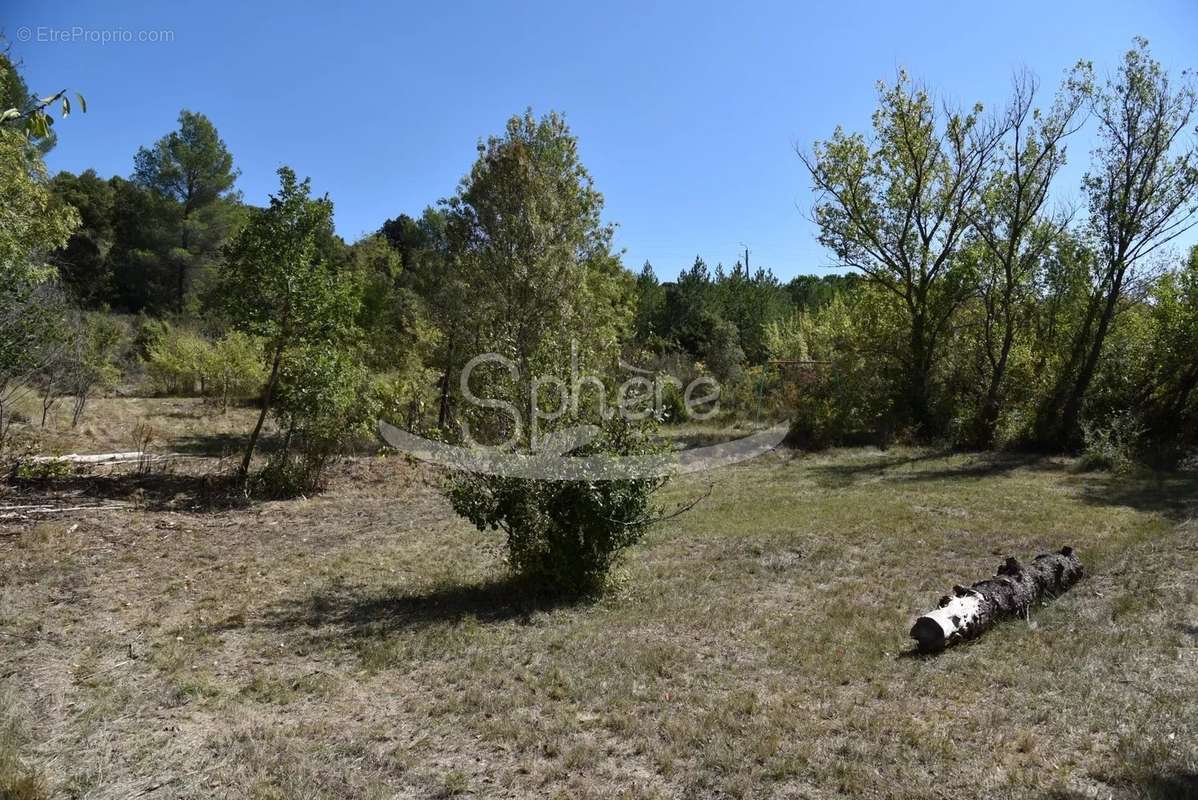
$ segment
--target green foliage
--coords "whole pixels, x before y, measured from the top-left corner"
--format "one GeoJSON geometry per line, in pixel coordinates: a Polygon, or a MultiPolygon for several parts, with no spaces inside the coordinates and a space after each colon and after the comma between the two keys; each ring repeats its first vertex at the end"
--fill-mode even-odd
{"type": "Polygon", "coordinates": [[[289,167],[278,169],[281,186],[266,209],[253,209],[246,225],[225,250],[217,290],[223,309],[235,326],[273,346],[340,338],[353,330],[359,302],[352,273],[341,270],[320,252],[320,238],[332,235],[332,202],[326,198],[311,199],[309,180],[299,181],[289,167]]]}
{"type": "MultiPolygon", "coordinates": [[[[460,361],[488,352],[503,356],[517,366],[514,378],[502,369],[479,374],[475,394],[505,399],[523,410],[531,407],[534,379],[568,378],[573,363],[582,371],[600,371],[614,366],[632,319],[632,280],[612,251],[612,227],[601,222],[603,201],[577,154],[577,142],[560,116],[552,113],[538,120],[529,112],[509,120],[504,135],[480,144],[478,160],[447,207],[447,239],[454,280],[469,299],[462,319],[442,332],[460,361]],[[463,326],[474,335],[463,342],[463,326]]],[[[504,421],[465,404],[459,412],[475,431],[505,439],[504,421]]]]}
{"type": "Polygon", "coordinates": [[[539,119],[528,113],[510,118],[503,136],[491,137],[479,146],[479,156],[457,194],[448,202],[448,232],[451,254],[471,298],[468,324],[479,333],[481,346],[514,360],[526,374],[569,363],[572,341],[579,343],[581,360],[613,360],[631,321],[631,280],[612,251],[613,228],[600,220],[604,201],[578,157],[578,146],[563,118],[553,113],[539,119]]]}
{"type": "Polygon", "coordinates": [[[1148,372],[1147,381],[1152,388],[1144,418],[1147,433],[1161,461],[1174,464],[1183,456],[1186,449],[1198,447],[1198,348],[1198,246],[1190,249],[1189,258],[1181,270],[1164,274],[1154,288],[1151,312],[1149,351],[1144,360],[1148,372]]]}
{"type": "Polygon", "coordinates": [[[278,411],[288,432],[276,473],[295,485],[309,489],[318,485],[326,462],[348,433],[338,432],[336,415],[345,411],[347,391],[356,392],[362,381],[351,376],[349,347],[358,332],[356,322],[361,306],[359,279],[352,270],[337,263],[332,226],[332,203],[327,198],[311,199],[309,181],[299,182],[291,168],[283,167],[278,170],[281,186],[266,209],[256,210],[234,241],[227,247],[215,293],[236,329],[261,339],[270,364],[259,419],[251,435],[240,469],[243,481],[247,477],[262,425],[278,394],[278,411]],[[287,461],[294,433],[300,433],[302,466],[296,475],[287,461]]]}
{"type": "Polygon", "coordinates": [[[740,344],[739,332],[734,324],[726,320],[717,318],[712,324],[708,332],[702,355],[704,364],[721,382],[732,383],[738,381],[743,375],[745,359],[745,354],[740,344]]]}
{"type": "Polygon", "coordinates": [[[981,180],[989,168],[997,142],[996,132],[982,120],[980,104],[967,112],[940,111],[928,91],[901,72],[893,85],[878,84],[879,102],[873,117],[873,137],[836,130],[830,139],[815,144],[812,155],[804,157],[817,197],[815,213],[820,229],[819,239],[844,265],[855,267],[894,297],[894,304],[903,314],[903,324],[896,333],[906,346],[891,351],[899,361],[891,366],[904,376],[906,409],[912,425],[929,435],[942,426],[935,413],[938,398],[935,372],[954,312],[972,292],[971,269],[958,256],[981,196],[981,180]]]}
{"type": "Polygon", "coordinates": [[[61,171],[51,180],[50,187],[58,199],[76,209],[80,216],[80,225],[63,248],[55,253],[54,258],[61,281],[75,299],[84,307],[95,308],[110,304],[115,300],[116,287],[112,264],[109,255],[114,242],[114,213],[115,191],[111,182],[101,179],[94,170],[89,169],[77,175],[61,171]]]}
{"type": "Polygon", "coordinates": [[[160,323],[161,329],[154,333],[146,348],[145,370],[152,387],[157,393],[176,396],[190,396],[204,393],[205,383],[210,367],[212,346],[203,336],[191,330],[160,323]]]}
{"type": "Polygon", "coordinates": [[[372,378],[368,391],[368,400],[376,418],[402,426],[410,431],[420,431],[437,399],[437,373],[435,369],[424,367],[418,360],[409,360],[403,369],[376,375],[372,378]]]}
{"type": "Polygon", "coordinates": [[[1146,41],[1138,37],[1116,72],[1102,85],[1091,88],[1090,110],[1098,123],[1098,146],[1093,150],[1091,166],[1081,185],[1089,212],[1085,230],[1094,267],[1091,272],[1084,320],[1069,345],[1069,355],[1053,389],[1043,400],[1035,431],[1042,445],[1061,447],[1077,442],[1079,425],[1093,381],[1099,373],[1106,345],[1129,290],[1142,278],[1142,266],[1152,254],[1198,223],[1198,206],[1192,200],[1198,188],[1198,146],[1190,134],[1198,107],[1198,89],[1186,75],[1177,83],[1151,56],[1146,41]]]}
{"type": "Polygon", "coordinates": [[[71,476],[75,473],[75,465],[67,461],[60,459],[33,460],[32,458],[17,459],[13,474],[18,480],[35,482],[42,481],[50,481],[71,476]]]}
{"type": "Polygon", "coordinates": [[[141,147],[135,157],[134,185],[148,194],[138,202],[148,214],[146,222],[134,222],[138,226],[147,224],[155,232],[150,247],[126,254],[141,256],[145,273],[153,277],[154,285],[145,300],[155,310],[184,310],[191,289],[204,289],[223,243],[241,222],[241,208],[232,188],[239,173],[233,166],[233,158],[210,120],[202,114],[184,110],[179,114],[179,128],[158,140],[152,147],[141,147]]]}
{"type": "Polygon", "coordinates": [[[254,480],[259,493],[274,496],[289,496],[312,493],[323,489],[327,466],[351,444],[369,434],[374,417],[372,404],[365,402],[368,376],[355,353],[326,344],[306,344],[285,355],[270,409],[278,427],[284,434],[282,445],[272,453],[266,467],[254,480]]]}
{"type": "MultiPolygon", "coordinates": [[[[502,531],[506,538],[508,562],[514,573],[539,588],[571,595],[585,594],[601,589],[609,570],[624,549],[640,540],[655,515],[651,496],[663,481],[639,479],[604,481],[546,481],[459,473],[451,479],[447,492],[455,510],[481,530],[502,531]]],[[[649,429],[612,417],[598,437],[573,453],[580,456],[599,454],[630,456],[658,452],[661,447],[650,440],[649,429]]]]}
{"type": "Polygon", "coordinates": [[[120,378],[118,359],[128,340],[126,328],[113,318],[103,314],[91,313],[83,316],[77,323],[71,337],[70,344],[64,355],[66,365],[63,374],[63,387],[74,400],[72,420],[72,426],[77,425],[89,399],[98,391],[110,390],[115,387],[120,378]]]}
{"type": "Polygon", "coordinates": [[[47,264],[49,253],[64,244],[78,223],[78,215],[73,209],[58,202],[49,190],[45,169],[37,150],[28,147],[23,133],[0,125],[0,243],[0,451],[6,443],[12,404],[45,365],[55,360],[64,337],[67,316],[60,296],[51,282],[53,269],[47,264]]]}
{"type": "Polygon", "coordinates": [[[674,423],[682,423],[690,420],[690,412],[685,400],[684,391],[673,382],[663,381],[661,395],[661,413],[663,422],[674,423]]]}
{"type": "Polygon", "coordinates": [[[856,272],[843,275],[830,274],[821,276],[811,275],[798,275],[785,285],[785,290],[791,302],[799,311],[814,311],[820,309],[838,295],[851,291],[862,279],[856,272]]]}
{"type": "Polygon", "coordinates": [[[266,380],[267,376],[263,363],[263,347],[261,341],[240,331],[233,330],[228,332],[212,345],[206,365],[204,383],[209,395],[219,399],[223,410],[227,410],[230,402],[234,399],[257,396],[266,380]]]}
{"type": "Polygon", "coordinates": [[[893,368],[902,360],[893,350],[904,343],[896,333],[904,322],[891,304],[889,295],[877,286],[862,286],[850,295],[835,297],[798,327],[804,336],[810,358],[824,363],[807,367],[799,366],[787,368],[788,383],[792,392],[787,404],[792,411],[791,442],[817,449],[836,444],[887,443],[895,433],[897,410],[902,407],[903,379],[893,368]]]}
{"type": "Polygon", "coordinates": [[[238,174],[233,167],[233,159],[210,120],[202,114],[184,110],[178,115],[179,128],[160,139],[150,148],[141,147],[135,157],[135,180],[141,185],[163,196],[172,198],[189,212],[214,202],[232,187],[238,174]]]}
{"type": "Polygon", "coordinates": [[[53,274],[47,258],[53,250],[63,246],[79,223],[78,213],[73,208],[58,201],[50,190],[44,165],[39,155],[26,146],[26,140],[20,132],[0,125],[0,210],[3,214],[4,224],[0,226],[0,287],[11,287],[45,280],[53,274]]]}
{"type": "MultiPolygon", "coordinates": [[[[56,107],[64,120],[72,111],[71,98],[65,89],[43,98],[31,93],[27,85],[6,52],[0,52],[0,127],[21,133],[31,146],[31,150],[42,157],[56,145],[57,137],[53,130],[54,120],[52,113],[56,107]]],[[[82,95],[75,93],[76,107],[86,114],[87,106],[82,95]]]]}
{"type": "MultiPolygon", "coordinates": [[[[532,402],[556,411],[536,382],[549,379],[568,381],[574,369],[589,375],[605,375],[616,366],[619,342],[626,336],[633,318],[632,281],[612,251],[612,227],[601,222],[602,199],[577,155],[577,142],[561,117],[553,113],[538,120],[529,113],[510,119],[503,136],[492,137],[479,147],[479,158],[448,206],[447,235],[450,265],[470,301],[464,318],[474,334],[471,356],[492,352],[507,358],[514,368],[475,372],[471,387],[477,396],[508,401],[527,415],[532,402]]],[[[660,481],[540,481],[458,474],[447,489],[454,508],[480,528],[504,530],[512,569],[538,587],[576,594],[597,589],[619,551],[640,537],[649,522],[649,496],[660,481]]],[[[592,423],[602,426],[602,434],[576,453],[632,455],[652,447],[637,427],[614,418],[601,420],[593,392],[577,409],[542,424],[535,439],[531,423],[515,428],[509,416],[489,416],[485,409],[465,405],[458,411],[474,436],[507,441],[521,450],[535,449],[539,438],[565,426],[592,423]]],[[[447,341],[461,341],[460,330],[444,330],[447,341]]]]}
{"type": "Polygon", "coordinates": [[[1143,429],[1133,413],[1121,410],[1112,415],[1105,424],[1083,420],[1084,447],[1079,465],[1084,470],[1106,469],[1116,473],[1128,473],[1137,462],[1143,429]]]}
{"type": "Polygon", "coordinates": [[[646,261],[636,279],[636,307],[633,325],[633,333],[637,341],[646,342],[652,337],[660,335],[659,327],[663,321],[663,315],[666,299],[666,292],[659,282],[651,264],[646,261]]]}
{"type": "Polygon", "coordinates": [[[810,360],[810,352],[808,343],[811,333],[811,320],[809,315],[796,311],[787,317],[772,321],[764,327],[763,336],[765,347],[769,358],[776,360],[810,360]]]}
{"type": "Polygon", "coordinates": [[[222,246],[244,221],[245,209],[233,187],[237,174],[230,154],[210,121],[201,114],[184,111],[179,116],[179,129],[137,152],[132,180],[114,177],[104,181],[91,169],[76,176],[65,172],[56,175],[51,186],[57,199],[78,209],[83,221],[78,231],[52,256],[65,286],[86,309],[118,308],[135,313],[196,312],[211,288],[212,277],[222,246]]]}

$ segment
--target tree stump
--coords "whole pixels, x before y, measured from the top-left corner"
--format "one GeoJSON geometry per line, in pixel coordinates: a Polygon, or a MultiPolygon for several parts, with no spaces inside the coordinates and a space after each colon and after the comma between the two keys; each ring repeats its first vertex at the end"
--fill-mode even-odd
{"type": "Polygon", "coordinates": [[[918,618],[910,632],[920,652],[936,652],[961,641],[976,637],[1003,618],[1026,615],[1033,604],[1058,595],[1068,589],[1082,577],[1083,571],[1080,560],[1071,547],[1066,546],[1057,553],[1039,555],[1027,566],[1010,556],[998,569],[995,577],[975,583],[970,587],[954,586],[952,594],[941,598],[938,608],[918,618]]]}

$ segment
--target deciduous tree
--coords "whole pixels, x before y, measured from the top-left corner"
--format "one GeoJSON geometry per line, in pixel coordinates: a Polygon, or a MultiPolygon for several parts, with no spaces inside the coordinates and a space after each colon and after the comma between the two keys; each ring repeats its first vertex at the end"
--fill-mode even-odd
{"type": "Polygon", "coordinates": [[[1135,46],[1127,52],[1117,73],[1094,92],[1089,106],[1098,126],[1099,141],[1083,185],[1089,212],[1086,233],[1096,252],[1086,315],[1072,343],[1069,359],[1055,388],[1039,411],[1038,430],[1042,442],[1059,447],[1076,441],[1083,403],[1099,366],[1107,336],[1129,289],[1143,289],[1138,274],[1148,262],[1149,256],[1198,224],[1198,145],[1193,138],[1198,92],[1185,74],[1179,86],[1150,54],[1146,41],[1138,38],[1135,46]]]}
{"type": "Polygon", "coordinates": [[[893,85],[879,84],[879,105],[873,116],[873,138],[837,129],[830,140],[817,142],[810,154],[799,153],[811,176],[816,195],[815,218],[820,228],[819,241],[831,250],[844,266],[856,268],[893,295],[906,317],[904,368],[907,377],[906,402],[913,425],[927,433],[933,425],[933,379],[939,351],[954,312],[973,290],[973,279],[957,257],[976,211],[1002,134],[999,126],[983,117],[980,103],[967,112],[937,109],[929,92],[901,71],[893,85]]]}
{"type": "Polygon", "coordinates": [[[309,180],[299,181],[291,168],[279,168],[280,188],[266,208],[253,210],[248,223],[226,249],[217,286],[227,315],[236,327],[263,340],[268,352],[269,373],[262,397],[262,407],[239,468],[244,482],[284,366],[291,371],[302,369],[299,364],[283,363],[290,353],[301,359],[304,349],[315,345],[336,348],[353,332],[359,297],[350,272],[339,270],[321,251],[321,238],[332,236],[332,202],[327,198],[311,198],[309,180]]]}

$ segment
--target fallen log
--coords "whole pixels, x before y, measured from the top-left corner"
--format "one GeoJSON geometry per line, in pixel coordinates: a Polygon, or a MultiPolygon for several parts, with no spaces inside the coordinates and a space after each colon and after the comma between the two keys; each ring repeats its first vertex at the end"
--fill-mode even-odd
{"type": "Polygon", "coordinates": [[[999,567],[995,577],[975,583],[970,587],[954,586],[952,595],[941,597],[938,608],[918,618],[910,632],[920,652],[933,652],[979,635],[1003,618],[1027,614],[1032,605],[1044,599],[1054,597],[1068,589],[1082,577],[1083,571],[1080,560],[1071,547],[1066,546],[1056,553],[1038,555],[1030,564],[1024,565],[1011,556],[999,567]]]}
{"type": "Polygon", "coordinates": [[[134,463],[156,463],[162,461],[200,458],[200,456],[178,453],[149,453],[132,451],[100,454],[69,454],[57,456],[41,455],[30,458],[31,463],[62,463],[84,465],[118,465],[134,463]]]}
{"type": "Polygon", "coordinates": [[[85,455],[76,453],[54,456],[35,456],[30,460],[35,463],[61,462],[79,464],[91,464],[133,461],[144,455],[136,451],[98,454],[89,454],[85,455]]]}

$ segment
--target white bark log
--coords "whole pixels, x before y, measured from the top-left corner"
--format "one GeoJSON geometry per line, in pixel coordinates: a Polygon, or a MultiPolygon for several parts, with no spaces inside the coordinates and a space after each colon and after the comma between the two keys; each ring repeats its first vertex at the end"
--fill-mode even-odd
{"type": "Polygon", "coordinates": [[[1056,553],[1039,555],[1025,568],[1016,558],[1009,558],[999,567],[995,577],[975,584],[968,588],[956,586],[952,595],[941,598],[938,608],[918,618],[909,633],[921,651],[935,651],[980,634],[1004,617],[1026,615],[1034,604],[1062,593],[1080,579],[1083,572],[1080,560],[1069,546],[1056,553]]]}
{"type": "Polygon", "coordinates": [[[938,638],[944,641],[964,638],[967,631],[976,626],[981,618],[985,599],[980,593],[972,590],[965,590],[963,594],[949,598],[945,597],[948,602],[919,618],[914,626],[920,629],[919,634],[913,629],[912,636],[918,640],[934,641],[938,638]],[[935,629],[929,629],[934,625],[935,629]]]}
{"type": "Polygon", "coordinates": [[[196,457],[177,453],[159,454],[143,453],[135,451],[97,454],[70,454],[59,456],[35,456],[30,460],[36,463],[59,462],[78,464],[104,464],[111,463],[116,464],[127,463],[150,462],[172,459],[192,458],[196,457]]]}
{"type": "Polygon", "coordinates": [[[135,452],[127,452],[83,455],[74,453],[60,456],[37,456],[31,459],[35,463],[55,462],[80,463],[102,463],[135,460],[142,454],[135,452]]]}

